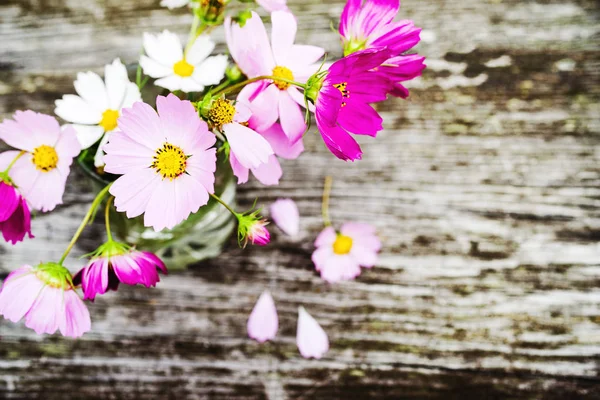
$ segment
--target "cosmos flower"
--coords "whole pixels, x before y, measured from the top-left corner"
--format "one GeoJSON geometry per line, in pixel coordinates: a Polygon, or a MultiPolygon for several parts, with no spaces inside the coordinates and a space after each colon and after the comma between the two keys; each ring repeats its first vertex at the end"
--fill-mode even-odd
{"type": "Polygon", "coordinates": [[[84,294],[84,299],[94,300],[96,295],[105,293],[109,290],[117,290],[119,283],[130,285],[142,284],[147,287],[154,287],[159,280],[158,269],[166,274],[167,270],[164,264],[157,256],[150,252],[134,250],[125,245],[115,242],[111,240],[99,247],[95,252],[88,264],[74,276],[73,280],[75,285],[81,284],[84,294]]]}
{"type": "MultiPolygon", "coordinates": [[[[75,130],[70,126],[61,127],[54,117],[27,110],[14,113],[14,121],[7,119],[0,123],[0,138],[9,145],[25,152],[14,164],[10,170],[10,177],[32,209],[44,211],[51,211],[59,204],[61,204],[66,182],[73,159],[78,155],[81,149],[75,130]]],[[[8,160],[13,160],[19,155],[19,151],[8,151],[2,154],[8,160]]]]}
{"type": "MultiPolygon", "coordinates": [[[[32,239],[31,224],[30,211],[26,201],[14,186],[7,182],[0,180],[0,231],[6,241],[15,244],[23,240],[26,234],[32,239]]],[[[0,155],[0,170],[7,167],[2,165],[2,159],[5,158],[0,155]]]]}
{"type": "Polygon", "coordinates": [[[371,268],[377,261],[377,254],[381,247],[381,243],[376,234],[373,226],[360,223],[345,223],[338,234],[332,227],[327,227],[320,233],[315,242],[316,249],[312,256],[312,260],[323,279],[331,283],[353,279],[361,273],[361,267],[371,268]]]}
{"type": "Polygon", "coordinates": [[[278,328],[278,316],[274,301],[269,291],[265,290],[261,295],[258,300],[249,317],[247,324],[248,337],[257,340],[260,344],[275,338],[278,328]]]}
{"type": "Polygon", "coordinates": [[[313,358],[320,359],[329,349],[329,340],[327,334],[315,319],[306,311],[304,307],[300,306],[298,310],[297,335],[296,339],[298,348],[301,354],[305,358],[313,358]]]}
{"type": "Polygon", "coordinates": [[[219,98],[213,101],[207,113],[207,118],[210,123],[212,128],[225,134],[230,148],[230,156],[231,162],[235,172],[238,164],[242,167],[249,169],[257,169],[262,165],[268,163],[274,152],[269,143],[266,139],[254,130],[249,127],[248,121],[251,115],[251,110],[244,104],[238,101],[234,106],[233,102],[223,98],[219,98]]]}
{"type": "Polygon", "coordinates": [[[394,82],[390,92],[394,96],[405,98],[409,95],[408,90],[400,83],[412,79],[421,75],[422,71],[425,67],[424,62],[425,58],[416,54],[406,55],[403,54],[419,43],[421,28],[415,27],[413,21],[407,20],[394,21],[400,6],[400,0],[380,0],[374,1],[348,0],[341,17],[339,31],[344,48],[344,56],[366,49],[386,47],[390,52],[390,58],[383,63],[386,67],[379,71],[394,82]]]}
{"type": "Polygon", "coordinates": [[[71,123],[77,133],[77,137],[82,149],[87,149],[101,139],[98,150],[95,156],[95,164],[98,168],[104,165],[102,147],[107,142],[110,132],[117,128],[117,120],[124,107],[129,107],[135,102],[141,100],[140,92],[136,84],[129,81],[126,68],[117,57],[112,63],[105,66],[105,81],[95,72],[79,72],[74,85],[78,95],[69,94],[56,101],[55,113],[61,118],[71,123]]]}
{"type": "Polygon", "coordinates": [[[0,292],[0,315],[13,322],[17,322],[25,317],[25,326],[32,329],[39,334],[52,334],[59,330],[63,336],[79,337],[91,329],[91,322],[88,309],[73,288],[71,284],[71,275],[65,267],[51,262],[34,267],[25,265],[14,271],[5,279],[0,292]]]}
{"type": "Polygon", "coordinates": [[[208,202],[209,193],[214,193],[214,173],[216,169],[216,150],[212,147],[217,139],[208,130],[207,124],[200,119],[193,105],[188,101],[181,100],[172,94],[166,97],[158,96],[156,101],[158,113],[149,105],[139,102],[134,104],[132,108],[124,109],[119,121],[120,131],[114,132],[105,148],[105,172],[121,175],[110,188],[110,192],[115,198],[115,205],[118,212],[126,212],[128,218],[133,218],[144,213],[144,226],[151,226],[157,231],[167,228],[171,229],[208,202]]]}
{"type": "Polygon", "coordinates": [[[224,77],[228,61],[225,55],[209,56],[216,44],[206,35],[199,36],[188,50],[184,53],[179,37],[166,29],[161,34],[155,35],[148,33],[144,33],[144,48],[147,55],[141,55],[140,62],[144,73],[153,78],[160,78],[155,81],[155,85],[166,88],[171,91],[180,90],[184,92],[200,92],[204,90],[205,86],[218,84],[224,77]]]}
{"type": "Polygon", "coordinates": [[[372,69],[378,67],[389,58],[389,52],[385,49],[368,49],[354,53],[339,60],[332,64],[327,71],[321,72],[310,78],[306,93],[307,98],[315,104],[315,115],[317,126],[326,145],[333,154],[340,159],[353,161],[362,158],[362,150],[356,141],[351,137],[349,133],[374,137],[383,129],[381,116],[369,104],[385,100],[391,88],[391,81],[372,69]]]}
{"type": "MultiPolygon", "coordinates": [[[[314,46],[294,44],[297,28],[297,23],[294,15],[286,11],[276,11],[271,14],[272,26],[271,42],[269,42],[266,30],[259,16],[252,11],[252,17],[246,20],[243,28],[229,18],[225,20],[226,39],[232,56],[241,70],[250,78],[261,76],[273,76],[303,83],[320,68],[316,62],[324,55],[324,49],[314,46]]],[[[252,124],[259,131],[267,129],[279,119],[284,132],[292,143],[299,141],[306,128],[303,112],[300,106],[305,104],[303,96],[298,87],[283,81],[269,81],[263,80],[246,86],[243,90],[243,96],[253,103],[252,124]]]]}
{"type": "Polygon", "coordinates": [[[266,227],[270,223],[258,215],[259,211],[245,214],[236,214],[238,221],[238,242],[244,242],[244,248],[249,240],[253,245],[266,246],[270,241],[270,234],[266,227]]]}
{"type": "Polygon", "coordinates": [[[270,208],[270,213],[271,217],[277,226],[288,235],[295,236],[299,234],[299,212],[296,203],[291,199],[279,199],[273,203],[270,208]]]}

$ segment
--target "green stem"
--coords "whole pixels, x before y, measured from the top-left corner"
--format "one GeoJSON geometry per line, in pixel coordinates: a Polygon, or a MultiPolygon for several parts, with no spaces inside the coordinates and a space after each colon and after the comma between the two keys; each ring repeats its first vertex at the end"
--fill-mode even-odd
{"type": "Polygon", "coordinates": [[[214,92],[218,92],[217,93],[226,88],[230,82],[228,78],[227,80],[209,91],[209,95],[210,94],[214,92]]]}
{"type": "Polygon", "coordinates": [[[325,228],[331,226],[331,222],[329,214],[329,204],[332,185],[332,177],[328,175],[325,179],[323,194],[322,203],[322,216],[325,228]]]}
{"type": "Polygon", "coordinates": [[[200,25],[201,20],[197,13],[194,13],[194,18],[190,30],[187,43],[184,52],[184,59],[190,49],[193,45],[200,34],[204,31],[205,25],[200,25]]]}
{"type": "Polygon", "coordinates": [[[238,218],[238,213],[234,210],[217,196],[218,195],[212,194],[210,194],[214,199],[222,205],[231,213],[238,218]]]}
{"type": "Polygon", "coordinates": [[[214,97],[228,93],[252,83],[262,80],[271,80],[283,82],[287,83],[306,89],[306,85],[295,81],[280,77],[266,75],[260,76],[253,78],[248,79],[231,86],[223,89],[212,95],[214,97]]]}
{"type": "Polygon", "coordinates": [[[8,166],[2,173],[8,175],[8,174],[10,170],[22,155],[23,155],[27,152],[24,150],[23,150],[19,152],[19,153],[11,162],[8,166]]]}
{"type": "Polygon", "coordinates": [[[79,237],[97,208],[100,204],[104,198],[110,188],[112,184],[109,184],[97,195],[92,204],[90,208],[82,221],[78,229],[72,238],[70,242],[58,263],[61,266],[70,252],[79,238],[79,237]]]}
{"type": "Polygon", "coordinates": [[[110,226],[110,215],[109,217],[110,212],[110,208],[113,200],[114,200],[114,196],[110,196],[107,202],[105,209],[105,224],[107,236],[108,241],[113,241],[113,239],[110,226]]]}

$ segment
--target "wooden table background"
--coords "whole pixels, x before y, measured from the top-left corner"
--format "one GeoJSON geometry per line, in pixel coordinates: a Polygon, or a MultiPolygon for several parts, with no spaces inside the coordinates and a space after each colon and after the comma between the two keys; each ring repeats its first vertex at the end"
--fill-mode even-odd
{"type": "MultiPolygon", "coordinates": [[[[274,241],[268,248],[238,249],[233,239],[220,257],[164,278],[155,290],[125,287],[90,304],[94,329],[79,340],[37,336],[21,325],[0,320],[0,397],[54,399],[230,399],[398,399],[402,398],[479,399],[541,399],[600,398],[600,31],[598,3],[591,0],[404,0],[402,15],[424,28],[418,51],[428,58],[424,77],[413,83],[410,101],[392,100],[379,107],[387,126],[376,140],[364,139],[364,161],[348,165],[330,156],[317,135],[309,135],[306,153],[298,160],[284,163],[284,178],[280,186],[266,189],[254,181],[239,188],[240,203],[248,206],[257,195],[265,206],[279,197],[291,197],[298,203],[302,216],[300,237],[292,240],[273,228],[274,241]],[[335,221],[367,221],[376,225],[385,244],[379,265],[354,281],[329,286],[318,277],[310,260],[313,240],[321,227],[320,198],[324,174],[334,175],[332,214],[335,221]],[[275,343],[260,345],[246,338],[245,319],[265,286],[274,294],[280,317],[280,331],[275,343]],[[319,320],[331,338],[331,351],[320,361],[301,359],[295,344],[297,308],[301,303],[319,320]]],[[[185,36],[191,17],[182,10],[173,13],[158,6],[158,0],[0,0],[0,117],[9,117],[15,109],[30,109],[52,114],[54,100],[72,91],[77,71],[96,70],[116,57],[134,63],[140,50],[142,32],[168,28],[185,36]]],[[[37,239],[14,247],[0,244],[1,277],[19,265],[58,258],[94,195],[88,183],[76,172],[60,209],[33,221],[37,239]]],[[[329,25],[341,12],[343,1],[289,1],[299,20],[299,42],[322,45],[335,56],[340,56],[339,44],[329,25]]],[[[102,227],[91,228],[69,264],[75,271],[83,262],[76,258],[101,242],[102,227]]],[[[224,51],[222,30],[215,35],[224,51]]]]}

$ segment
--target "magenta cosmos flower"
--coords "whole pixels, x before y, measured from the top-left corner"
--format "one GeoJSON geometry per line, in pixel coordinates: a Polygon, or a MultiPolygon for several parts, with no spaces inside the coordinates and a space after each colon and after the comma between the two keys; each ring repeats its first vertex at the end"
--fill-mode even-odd
{"type": "MultiPolygon", "coordinates": [[[[252,17],[246,20],[243,27],[228,18],[225,23],[226,37],[230,52],[241,70],[250,78],[268,75],[304,83],[320,67],[316,62],[324,55],[324,49],[314,46],[294,44],[297,28],[296,18],[288,11],[276,11],[271,14],[272,26],[271,44],[269,41],[266,30],[259,16],[252,11],[252,17]]],[[[251,120],[257,130],[261,131],[270,127],[279,119],[284,132],[292,143],[298,141],[306,129],[303,112],[300,106],[304,104],[304,97],[297,87],[287,82],[263,80],[246,86],[243,90],[243,95],[253,103],[253,114],[251,120]]]]}
{"type": "Polygon", "coordinates": [[[258,300],[249,317],[247,324],[247,331],[249,337],[261,343],[274,339],[278,330],[278,316],[274,301],[269,291],[265,290],[261,295],[258,300]]]}
{"type": "Polygon", "coordinates": [[[112,241],[109,241],[98,248],[95,252],[87,266],[78,272],[73,279],[75,285],[81,284],[84,294],[84,299],[94,300],[97,295],[105,293],[109,290],[117,290],[119,283],[130,285],[142,284],[146,287],[154,287],[159,280],[158,269],[166,274],[167,270],[164,263],[153,253],[134,250],[123,244],[112,241]]]}
{"type": "Polygon", "coordinates": [[[327,227],[320,233],[315,242],[316,249],[312,256],[316,269],[323,279],[331,283],[352,279],[361,274],[361,266],[368,268],[374,266],[377,261],[377,254],[381,247],[381,243],[376,234],[374,226],[358,223],[345,223],[338,234],[332,227],[327,227]]]}
{"type": "Polygon", "coordinates": [[[0,291],[0,315],[13,322],[17,322],[25,317],[25,325],[39,334],[52,334],[59,330],[63,336],[79,337],[91,329],[91,323],[89,311],[71,285],[71,276],[68,270],[59,264],[47,263],[34,268],[26,265],[12,272],[5,280],[0,291]]]}
{"type": "MultiPolygon", "coordinates": [[[[31,224],[30,211],[26,201],[14,186],[8,182],[2,181],[2,177],[0,173],[0,229],[5,240],[14,244],[23,240],[26,234],[31,238],[35,237],[31,234],[31,224]]],[[[2,162],[2,155],[0,155],[0,169],[3,169],[2,162]]]]}
{"type": "Polygon", "coordinates": [[[126,213],[130,219],[144,213],[144,225],[153,227],[157,231],[167,228],[172,228],[208,202],[209,194],[214,192],[214,174],[216,167],[216,150],[212,147],[217,139],[208,130],[207,124],[200,119],[191,102],[181,100],[171,93],[167,97],[157,96],[158,115],[150,105],[139,102],[134,104],[132,108],[126,108],[118,121],[118,131],[113,134],[105,148],[105,171],[121,175],[110,188],[110,192],[115,198],[115,205],[118,211],[126,213]]]}
{"type": "Polygon", "coordinates": [[[340,159],[353,161],[362,158],[362,150],[356,141],[351,137],[350,133],[375,137],[379,131],[383,129],[380,115],[369,104],[385,100],[391,87],[391,81],[372,69],[380,66],[382,62],[389,58],[389,52],[385,49],[369,49],[354,53],[333,63],[328,70],[317,74],[309,79],[306,95],[315,105],[315,116],[317,125],[325,143],[329,150],[340,159]]]}
{"type": "Polygon", "coordinates": [[[206,113],[206,117],[211,124],[212,128],[225,134],[230,150],[230,156],[232,167],[234,167],[234,171],[240,171],[242,167],[248,169],[257,169],[269,163],[270,158],[274,153],[268,141],[261,135],[251,128],[248,122],[251,116],[251,110],[247,105],[239,101],[235,105],[230,101],[223,98],[220,98],[213,101],[209,109],[206,113]]]}
{"type": "Polygon", "coordinates": [[[244,248],[249,240],[254,245],[265,246],[270,242],[270,234],[266,227],[269,224],[267,220],[263,219],[258,215],[260,210],[244,214],[236,214],[238,221],[238,240],[239,244],[243,241],[244,248]]]}
{"type": "Polygon", "coordinates": [[[384,67],[379,71],[394,82],[390,92],[394,96],[405,98],[409,95],[408,90],[400,83],[420,76],[425,67],[424,62],[425,58],[416,54],[408,55],[402,55],[419,43],[421,28],[415,27],[413,22],[409,20],[394,21],[400,6],[400,0],[348,0],[341,17],[339,31],[344,47],[344,56],[365,49],[386,47],[390,52],[391,57],[383,63],[384,67]]]}
{"type": "Polygon", "coordinates": [[[327,334],[315,319],[306,311],[304,307],[300,306],[298,310],[297,335],[296,339],[298,348],[301,354],[305,358],[313,358],[320,359],[329,349],[329,340],[327,334]]]}
{"type": "MultiPolygon", "coordinates": [[[[61,203],[67,179],[73,159],[78,155],[81,149],[74,128],[67,126],[61,128],[54,117],[29,111],[17,111],[14,115],[14,120],[5,120],[0,125],[0,139],[4,140],[8,145],[25,152],[14,164],[10,170],[9,176],[33,209],[44,211],[50,211],[61,203]]],[[[19,155],[19,151],[8,151],[2,155],[12,161],[19,155]]]]}

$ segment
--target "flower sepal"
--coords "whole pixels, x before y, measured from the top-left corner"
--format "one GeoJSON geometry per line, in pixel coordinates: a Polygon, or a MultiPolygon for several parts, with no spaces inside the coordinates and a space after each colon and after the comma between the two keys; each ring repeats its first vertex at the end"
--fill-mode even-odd
{"type": "Polygon", "coordinates": [[[45,263],[42,263],[35,268],[35,273],[36,277],[49,286],[56,288],[65,290],[74,288],[74,286],[71,274],[69,270],[60,264],[52,262],[45,263]]]}

